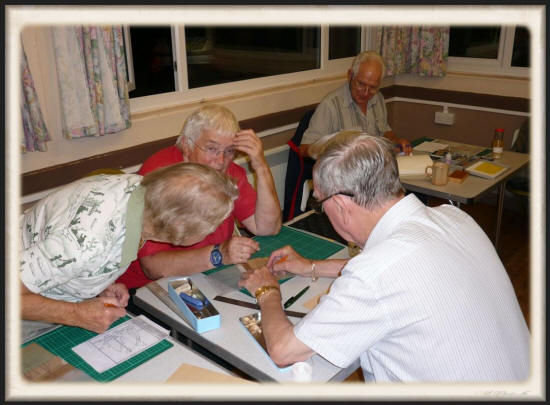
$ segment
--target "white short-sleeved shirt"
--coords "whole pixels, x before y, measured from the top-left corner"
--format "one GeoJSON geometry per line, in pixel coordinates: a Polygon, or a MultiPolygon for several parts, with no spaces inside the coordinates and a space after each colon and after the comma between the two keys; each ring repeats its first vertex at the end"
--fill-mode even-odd
{"type": "Polygon", "coordinates": [[[96,296],[119,277],[136,257],[141,231],[144,189],[139,186],[142,176],[130,174],[124,175],[100,175],[81,179],[66,186],[42,199],[21,216],[21,229],[22,233],[20,275],[25,286],[33,292],[53,299],[75,302],[96,296]],[[129,204],[134,207],[128,210],[129,204]]]}
{"type": "Polygon", "coordinates": [[[327,95],[320,103],[317,107],[303,136],[301,144],[311,144],[320,139],[322,136],[344,130],[358,129],[372,136],[383,136],[385,132],[392,130],[387,121],[387,111],[383,96],[379,92],[367,102],[367,113],[365,115],[352,98],[348,82],[327,95]]]}
{"type": "Polygon", "coordinates": [[[294,327],[295,335],[310,348],[337,366],[346,367],[359,357],[366,380],[379,382],[400,381],[408,382],[447,381],[473,382],[478,381],[517,381],[527,379],[529,372],[529,351],[530,335],[508,276],[491,242],[474,220],[458,208],[448,205],[431,208],[423,204],[411,193],[399,201],[377,223],[361,253],[349,261],[318,306],[294,327]]]}

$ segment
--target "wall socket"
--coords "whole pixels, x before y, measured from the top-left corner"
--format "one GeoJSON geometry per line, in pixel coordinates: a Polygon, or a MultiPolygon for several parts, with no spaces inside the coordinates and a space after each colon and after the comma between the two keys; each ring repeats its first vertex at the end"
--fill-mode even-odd
{"type": "Polygon", "coordinates": [[[454,123],[454,113],[444,112],[435,112],[435,118],[434,122],[438,124],[449,125],[453,125],[454,123]]]}

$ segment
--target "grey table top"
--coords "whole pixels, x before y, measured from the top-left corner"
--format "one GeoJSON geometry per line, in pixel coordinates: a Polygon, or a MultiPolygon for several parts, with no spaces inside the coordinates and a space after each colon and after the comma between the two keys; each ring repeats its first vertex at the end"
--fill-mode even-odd
{"type": "MultiPolygon", "coordinates": [[[[425,175],[413,176],[401,176],[401,181],[403,185],[407,190],[426,194],[431,196],[468,204],[472,203],[479,197],[493,189],[512,176],[529,162],[529,155],[510,151],[504,151],[502,158],[495,161],[509,166],[509,169],[494,179],[488,179],[475,176],[470,174],[462,183],[454,183],[450,182],[443,186],[435,186],[425,175]]],[[[485,148],[442,140],[437,140],[437,142],[448,144],[455,150],[459,149],[462,146],[472,149],[478,148],[480,150],[485,148]]]]}
{"type": "MultiPolygon", "coordinates": [[[[260,311],[223,302],[214,301],[213,297],[220,295],[231,298],[254,303],[254,299],[234,288],[213,279],[209,276],[201,273],[191,276],[192,282],[208,297],[221,316],[221,327],[199,334],[185,321],[169,308],[148,289],[144,287],[137,290],[134,301],[141,308],[180,333],[213,353],[243,372],[260,381],[274,381],[283,382],[292,381],[292,375],[291,371],[281,372],[240,323],[238,318],[260,311]]],[[[309,311],[302,304],[321,294],[325,293],[333,280],[328,278],[321,278],[313,284],[310,279],[296,276],[280,285],[283,301],[294,295],[304,287],[310,284],[310,289],[289,309],[300,312],[309,311]]],[[[358,361],[345,369],[338,368],[318,355],[314,355],[309,361],[313,366],[313,382],[341,381],[345,379],[359,367],[358,361]]],[[[348,258],[346,248],[332,256],[336,258],[348,258]]],[[[166,290],[169,278],[157,281],[166,290]]],[[[289,317],[290,321],[294,323],[299,322],[298,318],[289,317]]]]}

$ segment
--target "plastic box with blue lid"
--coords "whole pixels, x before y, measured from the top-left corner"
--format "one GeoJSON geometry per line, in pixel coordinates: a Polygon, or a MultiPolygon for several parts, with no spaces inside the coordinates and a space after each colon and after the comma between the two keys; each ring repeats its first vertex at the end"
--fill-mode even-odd
{"type": "Polygon", "coordinates": [[[168,281],[168,289],[169,295],[195,330],[200,333],[219,328],[221,324],[221,317],[219,313],[205,296],[193,283],[188,277],[173,279],[168,281]]]}

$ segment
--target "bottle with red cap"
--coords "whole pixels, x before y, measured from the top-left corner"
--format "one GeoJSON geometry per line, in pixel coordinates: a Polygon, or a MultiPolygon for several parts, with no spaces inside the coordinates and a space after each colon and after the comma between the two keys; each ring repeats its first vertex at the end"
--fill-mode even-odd
{"type": "Polygon", "coordinates": [[[495,129],[492,144],[493,158],[498,159],[502,157],[503,147],[504,129],[500,128],[496,128],[498,129],[495,129]]]}

